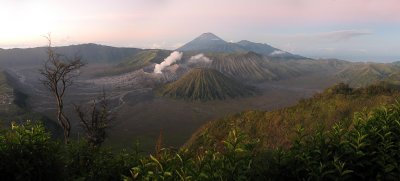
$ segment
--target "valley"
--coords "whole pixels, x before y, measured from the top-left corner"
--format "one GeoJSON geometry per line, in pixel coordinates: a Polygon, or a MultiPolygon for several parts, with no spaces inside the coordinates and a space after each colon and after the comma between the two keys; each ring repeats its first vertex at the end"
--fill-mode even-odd
{"type": "MultiPolygon", "coordinates": [[[[400,72],[395,64],[380,64],[351,62],[333,59],[309,59],[289,54],[285,57],[283,53],[278,57],[262,55],[251,51],[242,52],[245,45],[249,45],[252,49],[261,50],[268,45],[241,41],[240,45],[243,49],[214,49],[221,52],[214,52],[190,49],[190,51],[184,51],[182,57],[162,68],[161,73],[155,73],[154,69],[171,55],[172,51],[162,50],[121,49],[92,44],[56,48],[61,52],[71,56],[73,51],[84,52],[83,57],[87,64],[79,71],[79,75],[74,84],[67,92],[66,99],[66,111],[72,118],[72,135],[80,138],[82,130],[73,109],[73,104],[88,106],[92,100],[97,99],[103,90],[106,92],[110,108],[115,115],[115,119],[110,128],[105,144],[111,146],[116,150],[127,149],[133,149],[137,139],[141,142],[143,150],[151,152],[161,132],[165,146],[181,147],[204,123],[226,116],[250,110],[271,111],[294,105],[301,99],[308,98],[339,82],[345,82],[354,87],[368,85],[381,80],[395,80],[396,75],[400,72]],[[103,54],[96,54],[101,50],[103,54]]],[[[50,118],[55,124],[55,103],[53,97],[43,86],[40,81],[41,76],[38,71],[41,67],[39,60],[33,60],[37,65],[25,64],[8,66],[3,68],[14,80],[13,87],[28,96],[26,103],[29,108],[50,118]]],[[[200,44],[196,39],[189,43],[191,48],[215,41],[215,35],[200,36],[200,44]]],[[[226,48],[226,42],[220,42],[212,46],[221,46],[226,48]]],[[[15,61],[26,62],[30,60],[19,57],[15,61]]],[[[272,49],[267,51],[272,52],[277,50],[272,49]]]]}
{"type": "MultiPolygon", "coordinates": [[[[83,68],[80,76],[68,93],[66,100],[67,100],[67,112],[72,115],[76,114],[72,110],[72,103],[77,104],[89,104],[91,100],[99,96],[103,87],[108,94],[113,111],[117,116],[116,120],[112,125],[106,145],[109,145],[118,150],[119,149],[132,147],[138,138],[141,142],[144,149],[149,151],[153,149],[161,130],[166,145],[178,147],[187,141],[194,132],[202,125],[210,120],[231,114],[248,110],[275,110],[286,106],[295,104],[299,98],[308,97],[330,85],[324,80],[319,86],[312,86],[305,84],[308,82],[313,82],[317,76],[313,75],[292,80],[273,81],[254,85],[259,91],[255,95],[248,97],[234,99],[207,101],[208,102],[196,101],[176,100],[157,96],[152,90],[151,86],[158,85],[157,79],[150,83],[145,77],[149,75],[140,70],[132,73],[119,76],[107,77],[98,78],[84,72],[91,72],[91,68],[96,68],[99,66],[88,64],[87,67],[83,68]]],[[[34,111],[43,113],[54,120],[56,110],[54,106],[55,103],[49,93],[39,81],[40,76],[37,71],[39,67],[30,68],[14,69],[10,70],[12,76],[19,77],[20,82],[17,84],[17,88],[22,90],[29,96],[28,104],[34,111]]],[[[78,136],[79,127],[79,123],[73,120],[73,135],[78,136]]]]}

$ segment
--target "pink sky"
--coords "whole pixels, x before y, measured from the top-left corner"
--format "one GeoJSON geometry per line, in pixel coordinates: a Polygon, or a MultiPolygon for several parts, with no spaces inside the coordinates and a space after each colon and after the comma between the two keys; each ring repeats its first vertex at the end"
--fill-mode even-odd
{"type": "Polygon", "coordinates": [[[89,0],[85,1],[79,0],[35,0],[0,0],[0,21],[2,25],[0,29],[0,48],[42,46],[46,42],[41,36],[49,32],[53,34],[55,45],[63,45],[92,42],[116,46],[130,46],[148,48],[155,47],[173,49],[204,32],[212,32],[228,40],[236,41],[244,39],[267,43],[273,42],[275,46],[282,47],[288,42],[279,42],[275,37],[282,37],[286,41],[291,37],[295,37],[293,41],[298,41],[296,36],[303,33],[308,36],[341,31],[353,31],[370,32],[371,36],[377,36],[381,32],[388,31],[392,32],[400,26],[400,0],[217,0],[89,0]]]}

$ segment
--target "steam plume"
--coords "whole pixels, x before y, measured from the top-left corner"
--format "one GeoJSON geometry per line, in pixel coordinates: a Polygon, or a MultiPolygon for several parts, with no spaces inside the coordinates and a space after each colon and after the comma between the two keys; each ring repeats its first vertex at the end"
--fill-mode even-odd
{"type": "Polygon", "coordinates": [[[205,54],[197,54],[197,55],[190,57],[189,62],[190,63],[194,63],[201,62],[210,63],[212,60],[205,56],[203,55],[205,54]]]}
{"type": "Polygon", "coordinates": [[[154,69],[154,73],[158,73],[161,74],[163,69],[168,66],[172,64],[181,59],[183,54],[182,52],[175,51],[171,53],[168,57],[164,59],[164,61],[159,64],[156,64],[154,69]]]}
{"type": "Polygon", "coordinates": [[[276,50],[271,53],[269,54],[272,55],[281,55],[287,53],[284,51],[276,50]]]}

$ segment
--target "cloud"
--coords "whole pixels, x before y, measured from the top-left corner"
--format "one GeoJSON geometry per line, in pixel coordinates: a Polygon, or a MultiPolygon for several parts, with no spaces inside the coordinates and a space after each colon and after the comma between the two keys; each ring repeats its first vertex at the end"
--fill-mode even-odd
{"type": "Polygon", "coordinates": [[[323,33],[315,34],[316,37],[320,39],[331,41],[345,41],[350,40],[350,39],[355,37],[365,35],[369,35],[373,33],[370,31],[351,30],[342,30],[340,31],[335,31],[323,33]]]}
{"type": "Polygon", "coordinates": [[[320,48],[320,50],[331,52],[335,51],[335,48],[320,48]]]}
{"type": "Polygon", "coordinates": [[[168,66],[169,66],[173,63],[174,63],[182,58],[183,53],[181,52],[175,51],[171,53],[168,57],[164,59],[164,61],[159,64],[156,64],[154,69],[154,73],[156,73],[161,74],[163,69],[168,66]]]}
{"type": "Polygon", "coordinates": [[[269,54],[272,55],[279,55],[287,53],[284,51],[278,50],[276,50],[271,53],[269,54]]]}
{"type": "Polygon", "coordinates": [[[171,46],[171,48],[176,49],[184,45],[184,43],[180,42],[176,43],[171,46]]]}
{"type": "Polygon", "coordinates": [[[348,41],[354,38],[359,36],[370,35],[374,33],[368,30],[341,30],[339,31],[334,31],[318,33],[310,34],[297,34],[285,36],[280,37],[292,40],[303,41],[309,43],[314,43],[325,42],[334,43],[348,41]]]}
{"type": "Polygon", "coordinates": [[[164,47],[165,47],[166,42],[163,42],[159,43],[153,43],[151,47],[151,49],[160,49],[164,47]]]}

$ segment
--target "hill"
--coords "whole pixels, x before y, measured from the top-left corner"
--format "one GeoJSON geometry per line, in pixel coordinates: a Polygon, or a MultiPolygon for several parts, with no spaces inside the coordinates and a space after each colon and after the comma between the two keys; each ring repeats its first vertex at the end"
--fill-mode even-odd
{"type": "Polygon", "coordinates": [[[143,68],[150,65],[154,63],[161,63],[164,59],[170,55],[171,51],[167,50],[151,49],[153,50],[144,50],[135,54],[132,56],[125,58],[120,61],[115,63],[110,67],[97,73],[99,75],[116,75],[133,71],[143,68]]]}
{"type": "MultiPolygon", "coordinates": [[[[56,52],[71,57],[77,55],[81,56],[85,62],[98,63],[112,62],[116,62],[133,55],[142,50],[141,49],[133,48],[120,48],[101,45],[93,44],[81,44],[79,45],[73,45],[67,46],[55,47],[56,52]]],[[[21,64],[32,65],[36,65],[43,62],[47,57],[46,51],[46,47],[39,47],[35,48],[26,48],[22,49],[18,48],[10,49],[5,49],[0,52],[0,66],[21,66],[21,64]]]]}
{"type": "Polygon", "coordinates": [[[194,101],[198,100],[202,101],[217,100],[224,100],[224,99],[241,97],[251,95],[253,91],[249,88],[225,76],[221,73],[215,70],[207,69],[194,69],[186,74],[178,80],[172,83],[166,85],[156,90],[159,95],[168,97],[172,98],[189,100],[194,101]]]}
{"type": "Polygon", "coordinates": [[[340,83],[334,86],[314,95],[312,98],[306,100],[301,99],[297,105],[270,112],[258,111],[249,111],[225,117],[208,122],[199,129],[185,145],[194,148],[204,143],[202,135],[206,134],[214,140],[211,144],[218,143],[218,141],[225,139],[232,128],[237,127],[244,134],[248,135],[252,138],[259,138],[263,139],[263,147],[270,148],[289,147],[291,144],[291,138],[295,137],[297,124],[302,124],[306,133],[310,133],[318,129],[330,128],[341,120],[342,124],[350,126],[354,112],[363,112],[367,114],[372,110],[381,106],[395,103],[400,97],[400,92],[398,87],[385,83],[381,83],[361,88],[354,89],[343,83],[340,83]]]}
{"type": "Polygon", "coordinates": [[[262,55],[275,57],[294,58],[305,58],[300,56],[291,54],[289,53],[273,47],[267,44],[257,43],[252,42],[245,40],[240,41],[236,43],[226,42],[226,41],[211,33],[203,33],[203,34],[191,41],[176,50],[180,51],[205,52],[233,53],[231,52],[242,52],[251,51],[262,55]]]}
{"type": "Polygon", "coordinates": [[[364,86],[369,85],[382,80],[387,81],[394,83],[399,80],[397,75],[400,73],[400,68],[395,66],[392,64],[365,63],[359,63],[348,67],[348,68],[342,70],[342,71],[338,72],[337,76],[341,78],[344,82],[348,83],[351,87],[360,87],[364,86]]]}

